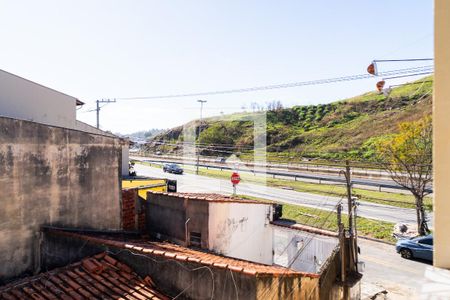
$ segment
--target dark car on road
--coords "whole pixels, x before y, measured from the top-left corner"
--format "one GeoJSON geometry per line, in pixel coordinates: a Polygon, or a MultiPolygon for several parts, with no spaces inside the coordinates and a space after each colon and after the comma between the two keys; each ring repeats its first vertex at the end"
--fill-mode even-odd
{"type": "Polygon", "coordinates": [[[176,174],[183,174],[183,169],[179,166],[178,165],[173,163],[168,163],[170,164],[164,164],[163,167],[163,171],[166,172],[176,174]]]}
{"type": "Polygon", "coordinates": [[[396,249],[397,253],[400,253],[403,258],[409,259],[414,258],[427,260],[432,261],[433,259],[433,235],[428,235],[426,236],[422,236],[409,239],[402,239],[396,242],[396,249]]]}

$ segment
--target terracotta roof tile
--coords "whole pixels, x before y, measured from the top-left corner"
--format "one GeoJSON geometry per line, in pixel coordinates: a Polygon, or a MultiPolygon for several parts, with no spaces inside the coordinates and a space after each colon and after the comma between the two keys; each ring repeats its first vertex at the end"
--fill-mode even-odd
{"type": "Polygon", "coordinates": [[[147,255],[163,257],[167,259],[171,259],[196,263],[218,268],[226,268],[235,272],[242,272],[246,274],[256,276],[260,275],[283,276],[298,276],[319,277],[319,274],[300,272],[278,266],[270,265],[266,265],[249,261],[223,256],[214,253],[188,248],[167,242],[154,241],[150,241],[146,239],[133,239],[125,237],[119,237],[104,235],[97,235],[96,240],[89,237],[93,234],[71,232],[60,230],[52,230],[53,233],[90,241],[96,243],[98,242],[103,245],[115,247],[117,239],[122,240],[124,247],[131,251],[138,252],[147,255]]]}
{"type": "MultiPolygon", "coordinates": [[[[105,253],[84,259],[80,262],[72,264],[68,266],[30,277],[19,280],[0,287],[0,299],[33,299],[37,300],[60,299],[74,299],[78,300],[95,298],[108,299],[127,299],[131,300],[158,299],[170,299],[155,289],[153,281],[148,277],[142,279],[128,266],[118,261],[105,253]]],[[[98,241],[98,239],[90,239],[90,241],[98,241]]]]}
{"type": "Polygon", "coordinates": [[[189,193],[183,192],[171,193],[155,191],[148,191],[147,194],[163,195],[185,199],[204,201],[212,202],[229,203],[233,203],[256,204],[270,204],[272,203],[261,201],[251,200],[234,197],[229,196],[216,193],[189,193]]]}

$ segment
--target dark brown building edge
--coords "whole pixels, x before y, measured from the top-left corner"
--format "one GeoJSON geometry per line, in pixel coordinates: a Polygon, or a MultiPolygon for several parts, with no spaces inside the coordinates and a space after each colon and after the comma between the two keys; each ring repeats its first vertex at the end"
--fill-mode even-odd
{"type": "Polygon", "coordinates": [[[40,226],[46,224],[58,226],[67,226],[102,229],[120,229],[121,151],[121,140],[117,138],[15,119],[0,117],[0,188],[2,192],[0,198],[0,219],[2,224],[0,230],[0,282],[5,282],[17,276],[34,273],[39,269],[39,234],[40,226]]]}

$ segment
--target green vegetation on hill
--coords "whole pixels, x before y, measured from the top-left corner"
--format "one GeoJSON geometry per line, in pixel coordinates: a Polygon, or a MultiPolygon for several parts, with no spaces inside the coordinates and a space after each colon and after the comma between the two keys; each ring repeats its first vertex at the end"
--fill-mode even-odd
{"type": "MultiPolygon", "coordinates": [[[[375,142],[397,132],[399,122],[414,121],[431,114],[432,77],[427,77],[413,83],[394,88],[388,96],[374,92],[370,92],[356,97],[327,104],[296,106],[289,108],[283,108],[279,105],[273,105],[269,110],[265,111],[267,119],[267,149],[269,158],[280,155],[286,158],[307,157],[311,158],[364,160],[371,159],[375,150],[375,142]]],[[[205,118],[198,141],[206,146],[202,149],[202,155],[225,156],[229,154],[239,152],[243,157],[252,155],[253,139],[253,121],[248,117],[262,112],[253,113],[238,113],[215,118],[205,118]]],[[[147,146],[147,150],[151,152],[158,150],[175,154],[179,148],[176,143],[183,141],[182,130],[181,126],[164,132],[154,137],[147,146]],[[167,144],[162,147],[161,143],[167,144]]],[[[197,133],[199,121],[192,121],[189,125],[194,125],[197,133]]]]}

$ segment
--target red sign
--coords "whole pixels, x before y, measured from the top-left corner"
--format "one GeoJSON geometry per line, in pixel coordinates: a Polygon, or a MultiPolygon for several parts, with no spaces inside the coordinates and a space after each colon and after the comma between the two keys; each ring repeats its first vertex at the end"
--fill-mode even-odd
{"type": "Polygon", "coordinates": [[[233,172],[231,176],[231,182],[234,184],[232,185],[237,185],[240,181],[240,176],[237,172],[233,172]]]}

